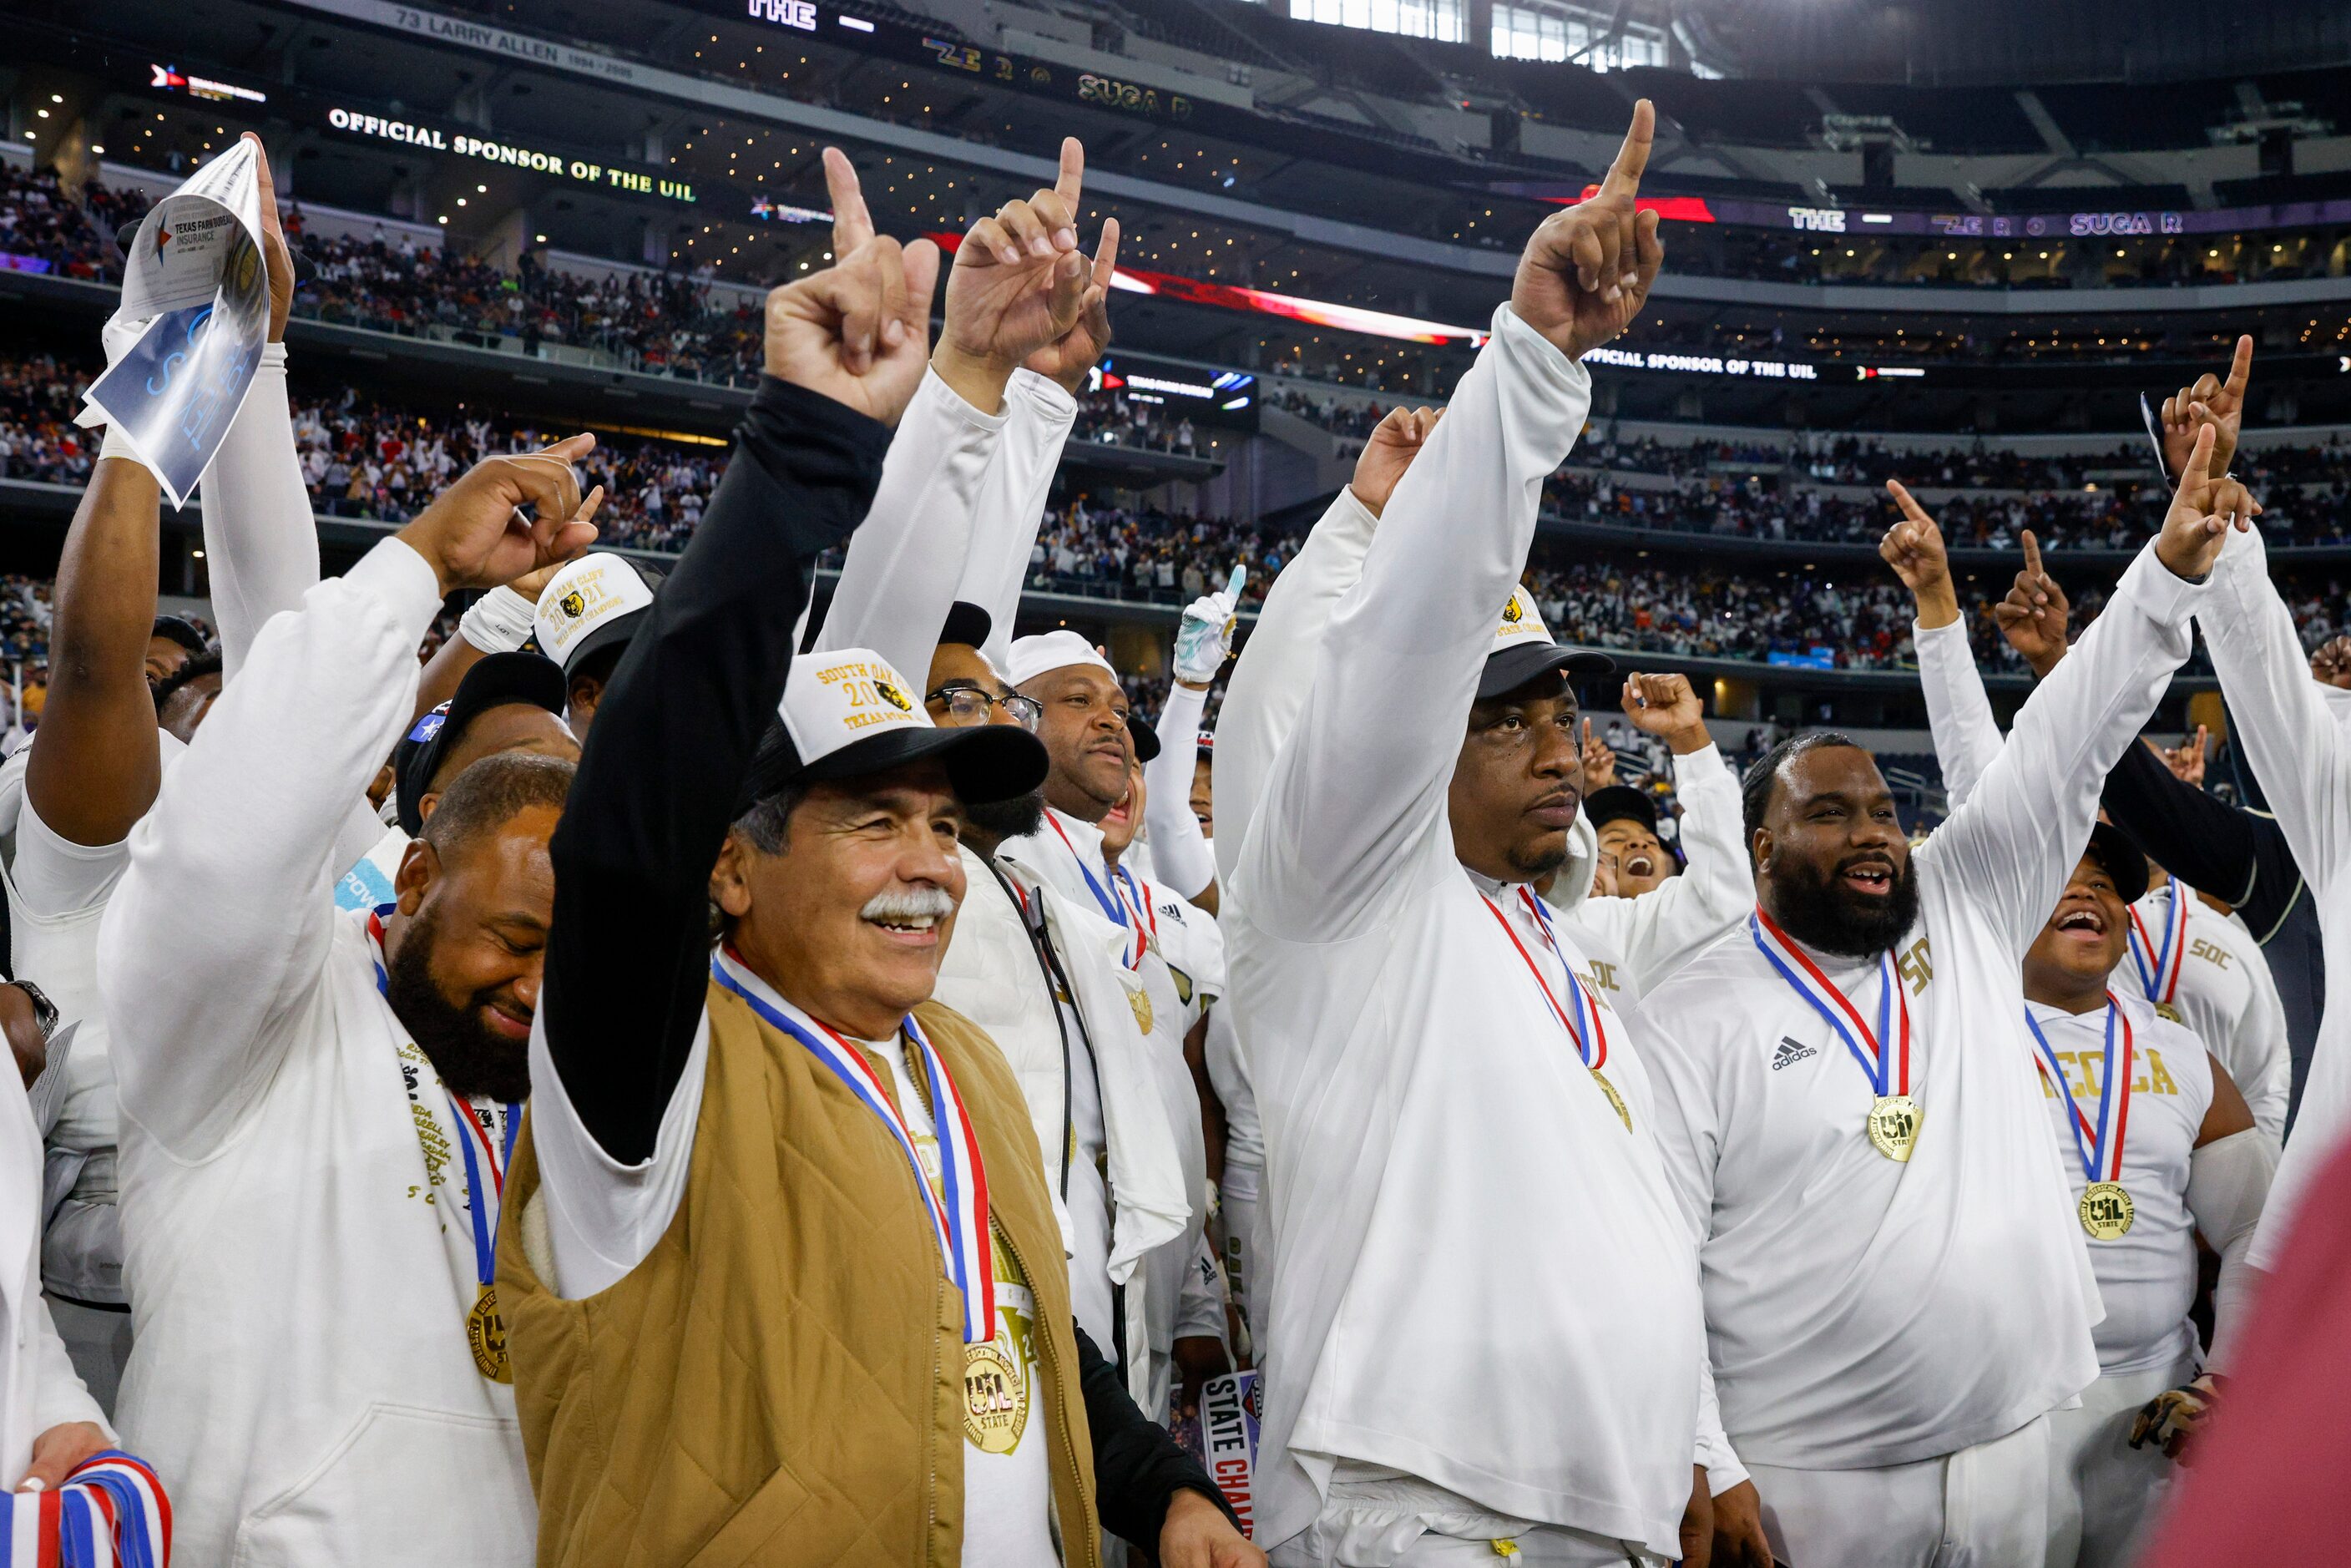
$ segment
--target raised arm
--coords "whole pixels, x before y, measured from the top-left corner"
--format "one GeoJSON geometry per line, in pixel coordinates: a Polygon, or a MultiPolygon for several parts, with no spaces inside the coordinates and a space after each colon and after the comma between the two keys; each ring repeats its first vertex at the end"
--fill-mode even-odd
{"type": "Polygon", "coordinates": [[[1683,809],[1679,840],[1686,860],[1684,871],[1641,897],[1587,899],[1578,913],[1625,959],[1630,993],[1636,1001],[1701,949],[1737,925],[1755,905],[1753,873],[1744,837],[1740,784],[1712,740],[1704,720],[1702,704],[1685,675],[1634,674],[1625,679],[1623,709],[1635,727],[1665,741],[1673,756],[1676,794],[1683,809]]]}
{"type": "Polygon", "coordinates": [[[239,680],[229,684],[131,840],[130,863],[101,922],[98,969],[122,1106],[179,1158],[199,1158],[218,1146],[300,1031],[295,1011],[319,978],[332,936],[334,848],[350,811],[409,719],[417,674],[414,648],[449,591],[508,578],[538,562],[579,552],[592,538],[567,460],[593,443],[583,435],[543,453],[490,459],[475,467],[344,577],[322,581],[261,630],[239,680]],[[537,509],[527,528],[517,508],[537,509]]]}
{"type": "MultiPolygon", "coordinates": [[[[1949,803],[1955,809],[1971,794],[1977,781],[2003,745],[1970,645],[1939,527],[1898,481],[1888,480],[1887,488],[1903,514],[1880,542],[1880,552],[1912,594],[1917,609],[1913,633],[1931,731],[1949,803]]],[[[2028,531],[2025,539],[2029,572],[2040,571],[2037,542],[2028,531]]]]}
{"type": "Polygon", "coordinates": [[[1493,334],[1389,503],[1359,581],[1340,603],[1322,641],[1299,723],[1273,761],[1240,862],[1257,920],[1280,934],[1332,936],[1352,931],[1413,849],[1443,825],[1447,785],[1498,617],[1522,573],[1534,529],[1541,482],[1564,460],[1589,408],[1590,381],[1578,357],[1620,332],[1637,312],[1662,259],[1654,212],[1636,213],[1635,196],[1653,131],[1654,110],[1643,99],[1615,164],[1595,198],[1548,217],[1521,254],[1510,302],[1496,310],[1493,334]]]}
{"type": "Polygon", "coordinates": [[[842,540],[864,515],[878,485],[890,430],[924,373],[927,317],[938,267],[935,246],[871,239],[842,265],[772,292],[767,307],[764,375],[722,481],[685,553],[630,644],[600,706],[566,811],[550,844],[557,887],[539,1012],[546,1048],[575,1114],[605,1154],[624,1166],[646,1161],[696,1036],[708,979],[708,880],[755,748],[777,714],[816,556],[842,540]]]}
{"type": "Polygon", "coordinates": [[[1209,686],[1231,653],[1237,609],[1247,579],[1245,568],[1237,565],[1222,591],[1197,599],[1184,612],[1175,642],[1172,682],[1157,727],[1162,750],[1145,768],[1145,824],[1157,878],[1213,915],[1218,906],[1216,871],[1208,841],[1189,805],[1203,713],[1209,686]]]}
{"type": "Polygon", "coordinates": [[[152,474],[135,458],[101,455],[70,526],[58,566],[50,640],[50,676],[39,736],[27,758],[25,800],[48,828],[69,843],[94,846],[120,843],[153,801],[160,776],[159,729],[144,663],[155,612],[161,490],[152,474]]]}
{"type": "Polygon", "coordinates": [[[1061,337],[1032,353],[1008,384],[1008,423],[997,456],[983,481],[969,558],[956,597],[987,610],[992,623],[983,652],[998,672],[1007,668],[1019,601],[1055,474],[1077,413],[1074,397],[1112,340],[1107,299],[1114,274],[1120,231],[1115,218],[1102,225],[1077,319],[1061,337]]]}
{"type": "Polygon", "coordinates": [[[287,394],[284,335],[294,290],[293,267],[284,238],[270,169],[257,136],[246,131],[243,139],[254,142],[270,304],[266,343],[238,416],[226,433],[202,483],[203,528],[213,611],[220,633],[224,676],[234,680],[262,626],[276,613],[297,608],[321,573],[317,528],[296,444],[287,394]]]}
{"type": "MultiPolygon", "coordinates": [[[[1066,143],[1061,183],[975,223],[959,248],[946,288],[945,327],[929,368],[898,423],[869,516],[852,540],[816,648],[871,647],[904,673],[924,672],[968,563],[979,492],[1008,417],[1005,389],[1014,371],[1029,354],[1070,329],[1079,314],[1087,275],[1074,235],[1083,159],[1073,138],[1066,143]]],[[[874,233],[852,167],[837,149],[826,149],[824,161],[835,213],[834,254],[849,256],[874,233]]]]}
{"type": "Polygon", "coordinates": [[[1231,877],[1275,755],[1294,728],[1311,678],[1318,643],[1341,601],[1360,579],[1377,521],[1395,482],[1416,458],[1437,416],[1433,411],[1398,408],[1383,418],[1359,456],[1353,480],[1339,492],[1298,551],[1266,591],[1256,622],[1229,677],[1218,728],[1216,767],[1218,831],[1213,844],[1220,880],[1231,877]]]}
{"type": "Polygon", "coordinates": [[[2193,646],[2189,620],[2210,588],[2204,583],[2231,521],[2255,506],[2241,487],[2193,465],[2184,476],[2160,534],[2125,572],[2105,612],[2032,695],[1974,792],[1922,849],[2001,925],[2020,957],[2042,926],[2095,820],[2100,782],[2142,726],[2193,646]]]}
{"type": "MultiPolygon", "coordinates": [[[[2233,723],[2232,734],[2260,780],[2281,833],[2325,911],[2343,894],[2346,834],[2351,831],[2351,750],[2310,673],[2290,612],[2269,578],[2264,543],[2257,533],[2231,541],[2215,573],[2212,605],[2199,616],[2233,723]]],[[[2252,1257],[2253,1267],[2272,1270],[2303,1190],[2351,1122],[2351,1061],[2323,1049],[2314,1054],[2252,1257]]]]}

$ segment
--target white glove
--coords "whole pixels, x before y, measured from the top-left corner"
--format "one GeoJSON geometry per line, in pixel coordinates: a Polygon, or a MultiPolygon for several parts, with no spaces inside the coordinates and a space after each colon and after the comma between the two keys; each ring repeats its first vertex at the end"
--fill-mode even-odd
{"type": "Polygon", "coordinates": [[[1173,665],[1176,681],[1194,686],[1207,686],[1231,655],[1233,636],[1237,626],[1237,607],[1247,579],[1246,568],[1237,564],[1223,591],[1196,598],[1184,612],[1176,640],[1173,665]]]}

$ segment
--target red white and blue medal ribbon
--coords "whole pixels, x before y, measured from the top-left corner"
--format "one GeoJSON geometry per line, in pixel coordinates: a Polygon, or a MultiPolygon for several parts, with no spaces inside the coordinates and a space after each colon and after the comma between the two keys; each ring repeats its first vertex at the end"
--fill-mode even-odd
{"type": "Polygon", "coordinates": [[[1881,988],[1877,1024],[1874,1032],[1844,993],[1802,951],[1771,916],[1759,907],[1750,917],[1750,930],[1755,945],[1780,976],[1829,1023],[1867,1077],[1878,1099],[1909,1093],[1911,1025],[1907,996],[1901,988],[1890,950],[1879,956],[1881,988]],[[1899,1005],[1899,1039],[1893,1037],[1894,1009],[1899,1005]]]}
{"type": "Polygon", "coordinates": [[[2135,1071],[2135,1044],[2132,1026],[2111,992],[2107,993],[2098,1115],[2094,1126],[2071,1093],[2070,1083],[2047,1038],[2028,1008],[2024,1018],[2039,1049],[2037,1066],[2069,1110],[2068,1123],[2085,1176],[2090,1183],[2109,1182],[2119,1184],[2126,1130],[2131,1079],[2135,1071]],[[2116,1053],[2118,1019],[2120,1022],[2121,1052],[2118,1070],[2116,1053]]]}
{"type": "Polygon", "coordinates": [[[1121,962],[1129,971],[1139,969],[1147,946],[1142,920],[1131,915],[1119,884],[1119,874],[1104,868],[1111,880],[1108,888],[1097,878],[1050,808],[1045,814],[1045,820],[1068,849],[1096,903],[1107,918],[1129,933],[1133,939],[1130,949],[1122,949],[1121,962]]]}
{"type": "Polygon", "coordinates": [[[2130,949],[2146,998],[2159,1005],[2175,1005],[2187,940],[2181,886],[2175,881],[2168,890],[2167,913],[2160,947],[2149,938],[2147,928],[2136,906],[2129,911],[2130,929],[2128,934],[2130,949]]]}
{"type": "Polygon", "coordinates": [[[504,1103],[504,1138],[495,1141],[480,1115],[467,1101],[454,1093],[447,1094],[460,1134],[459,1142],[467,1177],[468,1205],[477,1267],[477,1284],[486,1288],[495,1282],[498,1223],[502,1211],[503,1183],[518,1131],[522,1110],[520,1103],[504,1103]],[[490,1172],[490,1186],[486,1190],[481,1173],[486,1165],[490,1172]]]}
{"type": "Polygon", "coordinates": [[[762,1019],[799,1042],[829,1069],[883,1126],[906,1159],[932,1224],[947,1278],[963,1294],[965,1343],[983,1343],[995,1335],[994,1273],[986,1180],[975,1134],[963,1102],[938,1054],[910,1014],[902,1024],[906,1038],[915,1048],[929,1090],[945,1192],[944,1204],[929,1181],[912,1133],[891,1090],[859,1051],[836,1031],[783,1000],[729,950],[723,949],[712,957],[712,975],[719,985],[741,998],[762,1019]]]}
{"type": "Polygon", "coordinates": [[[0,1532],[0,1568],[162,1568],[170,1560],[172,1513],[167,1495],[149,1466],[133,1456],[110,1448],[94,1455],[72,1470],[56,1490],[10,1494],[9,1520],[0,1532]]]}
{"type": "Polygon", "coordinates": [[[1580,981],[1559,945],[1551,920],[1528,888],[1522,887],[1518,891],[1558,961],[1565,979],[1570,1005],[1561,1003],[1500,906],[1491,898],[1480,894],[1537,982],[1550,1006],[1576,1045],[1584,1065],[1596,1071],[1604,1065],[1607,1056],[1606,1034],[1596,996],[1580,981]]]}

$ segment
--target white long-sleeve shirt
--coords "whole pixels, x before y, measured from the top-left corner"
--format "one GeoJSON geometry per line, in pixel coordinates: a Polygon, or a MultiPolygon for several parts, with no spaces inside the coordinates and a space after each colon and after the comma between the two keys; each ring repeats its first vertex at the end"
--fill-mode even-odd
{"type": "Polygon", "coordinates": [[[1505,308],[1437,432],[1396,488],[1361,568],[1299,664],[1250,673],[1260,640],[1243,655],[1220,729],[1273,740],[1236,802],[1243,817],[1219,832],[1231,990],[1264,1118],[1273,1251],[1270,1297],[1256,1312],[1267,1371],[1259,1539],[1279,1544],[1310,1523],[1338,1466],[1381,1467],[1433,1484],[1492,1514],[1568,1528],[1672,1556],[1689,1490],[1703,1352],[1695,1263],[1657,1155],[1630,1021],[1599,1000],[1612,1035],[1611,1076],[1632,1108],[1631,1134],[1593,1080],[1482,890],[1456,855],[1446,803],[1461,734],[1500,611],[1524,567],[1541,481],[1563,458],[1589,407],[1589,376],[1505,308]],[[1287,716],[1246,712],[1247,693],[1266,676],[1295,695],[1287,716]]]}
{"type": "MultiPolygon", "coordinates": [[[[1746,938],[1718,942],[1646,999],[1669,1166],[1700,1239],[1709,1338],[1723,1422],[1743,1461],[1808,1469],[1891,1466],[1949,1453],[2014,1430],[2074,1396],[2099,1373],[2091,1330],[2103,1312],[2049,1124],[2023,1020],[2021,959],[2044,924],[2090,831],[2101,782],[2191,648],[2187,620],[2205,591],[2176,578],[2147,551],[2124,574],[2106,612],[2028,705],[1972,794],[1913,856],[1921,917],[1893,948],[1913,1025],[1910,1092],[1924,1109],[1917,1151],[1906,1165],[1885,1159],[1863,1135],[1874,1088],[1829,1025],[1746,938]]],[[[1813,954],[1814,960],[1871,1019],[1881,1004],[1876,964],[1813,954]]]]}
{"type": "Polygon", "coordinates": [[[28,1469],[34,1439],[50,1427],[68,1422],[89,1422],[113,1434],[74,1369],[42,1295],[43,1140],[18,1075],[9,1071],[0,1083],[0,1483],[13,1487],[28,1469]]]}
{"type": "Polygon", "coordinates": [[[1008,668],[1019,601],[1055,472],[1077,412],[1075,402],[1057,382],[1025,369],[1016,370],[1006,388],[1007,417],[997,455],[982,482],[966,569],[954,598],[987,608],[993,622],[983,652],[998,672],[1008,668]]]}
{"type": "Polygon", "coordinates": [[[377,988],[374,944],[331,900],[338,838],[413,707],[419,674],[413,650],[442,602],[433,570],[406,545],[392,538],[267,624],[131,839],[130,862],[100,926],[99,973],[121,1101],[121,1222],[138,1334],[118,1409],[124,1437],[172,1484],[180,1552],[191,1562],[528,1564],[537,1518],[510,1392],[477,1371],[465,1333],[477,1282],[455,1111],[377,988]]]}
{"type": "Polygon", "coordinates": [[[1754,904],[1753,875],[1744,840],[1740,782],[1715,746],[1675,758],[1675,790],[1682,805],[1681,839],[1687,861],[1683,872],[1639,897],[1585,897],[1570,918],[1621,960],[1607,977],[1621,986],[1627,1001],[1636,1002],[1701,950],[1736,927],[1754,904]]]}
{"type": "Polygon", "coordinates": [[[974,515],[985,476],[996,459],[1009,410],[986,415],[968,402],[927,368],[893,435],[872,506],[847,548],[841,578],[814,646],[819,652],[863,647],[876,652],[912,679],[924,680],[974,541],[974,515]]]}
{"type": "Polygon", "coordinates": [[[1212,848],[1189,804],[1207,690],[1172,681],[1155,728],[1163,749],[1145,768],[1144,824],[1154,877],[1186,899],[1195,898],[1214,883],[1216,870],[1212,848]]]}
{"type": "Polygon", "coordinates": [[[2313,679],[2289,611],[2268,577],[2264,540],[2257,532],[2229,536],[2214,572],[2210,602],[2198,614],[2231,714],[2233,736],[2261,782],[2269,806],[2314,896],[2330,989],[2294,1129],[2279,1165],[2248,1261],[2264,1271],[2276,1268],[2302,1192],[2351,1125],[2351,1006],[2331,1006],[2337,976],[2351,976],[2351,919],[2341,896],[2351,884],[2351,737],[2334,721],[2329,701],[2313,679]]]}
{"type": "MultiPolygon", "coordinates": [[[[0,879],[11,904],[12,973],[43,986],[67,1019],[79,1020],[64,1109],[49,1137],[49,1185],[65,1194],[47,1218],[44,1274],[50,1287],[80,1301],[117,1304],[126,1301],[115,1210],[118,1180],[116,1092],[107,1025],[97,1001],[98,924],[128,861],[128,840],[104,845],[77,845],[51,831],[24,790],[32,749],[28,744],[0,768],[0,833],[8,842],[0,879]]],[[[246,397],[202,481],[203,523],[225,674],[234,677],[264,622],[294,604],[319,576],[318,536],[294,442],[283,344],[265,347],[246,397]]],[[[168,772],[184,747],[176,737],[157,731],[161,771],[168,772]]]]}
{"type": "MultiPolygon", "coordinates": [[[[1116,970],[1120,997],[1142,1033],[1144,1062],[1181,1171],[1186,1216],[1183,1231],[1149,1250],[1141,1266],[1146,1285],[1149,1399],[1137,1401],[1147,1413],[1164,1416],[1173,1376],[1174,1339],[1197,1330],[1204,1314],[1196,1269],[1207,1208],[1206,1145],[1197,1092],[1184,1056],[1185,1033],[1209,999],[1224,988],[1223,953],[1214,923],[1196,908],[1196,927],[1155,906],[1159,891],[1145,880],[1116,876],[1103,860],[1100,828],[1049,809],[1049,825],[1038,833],[1004,841],[998,858],[1048,886],[1078,909],[1100,909],[1104,919],[1093,923],[1099,954],[1116,970]]],[[[1168,905],[1190,906],[1165,893],[1168,905]]]]}
{"type": "MultiPolygon", "coordinates": [[[[2163,998],[2218,1060],[2245,1097],[2260,1130],[2282,1143],[2291,1092],[2292,1062],[2283,1011],[2264,953],[2241,922],[2204,906],[2175,880],[2141,898],[2133,910],[2160,963],[2146,965],[2127,948],[2111,977],[2115,988],[2145,997],[2151,970],[2161,967],[2163,998]],[[2184,943],[2174,939],[2177,958],[2161,958],[2175,894],[2187,923],[2184,943]]],[[[1951,804],[1962,803],[2003,744],[1961,622],[1914,631],[1933,738],[1951,804]]]]}

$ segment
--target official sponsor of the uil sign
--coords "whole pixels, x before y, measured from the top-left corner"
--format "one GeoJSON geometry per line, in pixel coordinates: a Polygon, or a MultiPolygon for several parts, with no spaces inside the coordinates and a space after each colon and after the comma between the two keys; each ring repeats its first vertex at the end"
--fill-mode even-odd
{"type": "Polygon", "coordinates": [[[328,124],[338,131],[567,179],[626,193],[691,204],[697,200],[691,181],[600,162],[414,121],[334,107],[328,111],[328,124]]]}

